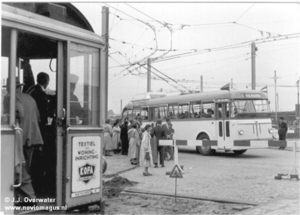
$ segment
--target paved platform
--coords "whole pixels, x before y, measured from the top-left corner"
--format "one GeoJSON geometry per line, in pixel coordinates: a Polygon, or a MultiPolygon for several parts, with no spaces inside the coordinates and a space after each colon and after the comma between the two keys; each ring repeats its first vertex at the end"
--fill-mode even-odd
{"type": "MultiPolygon", "coordinates": [[[[178,194],[187,195],[191,195],[210,198],[228,199],[228,201],[246,201],[258,204],[259,205],[250,209],[238,211],[237,214],[244,215],[250,214],[257,215],[271,214],[282,215],[294,215],[299,214],[299,181],[289,180],[274,180],[274,176],[278,173],[289,173],[291,170],[293,152],[286,150],[281,150],[265,149],[263,150],[248,150],[243,156],[238,156],[222,153],[218,155],[205,157],[197,154],[193,151],[189,152],[184,151],[179,153],[179,159],[181,165],[183,163],[185,172],[182,179],[178,179],[178,194]]],[[[131,165],[127,156],[117,154],[107,158],[108,164],[108,170],[105,175],[111,177],[118,174],[132,181],[138,182],[134,189],[139,191],[148,192],[166,192],[171,193],[174,189],[174,179],[169,178],[165,173],[174,167],[174,163],[170,161],[165,163],[166,168],[150,168],[150,172],[154,175],[150,177],[144,177],[142,174],[144,168],[131,165]]],[[[297,156],[299,160],[299,152],[297,156]]]]}

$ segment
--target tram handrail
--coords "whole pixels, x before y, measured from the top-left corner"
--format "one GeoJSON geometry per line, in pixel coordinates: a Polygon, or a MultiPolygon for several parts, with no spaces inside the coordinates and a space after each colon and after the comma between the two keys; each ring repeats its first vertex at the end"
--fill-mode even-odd
{"type": "Polygon", "coordinates": [[[16,135],[19,130],[20,132],[21,133],[19,137],[20,143],[21,144],[18,144],[18,138],[15,138],[15,144],[20,146],[19,147],[20,149],[20,161],[19,165],[20,163],[19,178],[19,183],[17,184],[13,184],[12,186],[13,188],[17,188],[21,186],[22,184],[22,176],[23,178],[22,171],[23,166],[22,168],[23,156],[23,151],[22,136],[22,132],[23,132],[21,128],[16,126],[14,128],[16,135]]]}

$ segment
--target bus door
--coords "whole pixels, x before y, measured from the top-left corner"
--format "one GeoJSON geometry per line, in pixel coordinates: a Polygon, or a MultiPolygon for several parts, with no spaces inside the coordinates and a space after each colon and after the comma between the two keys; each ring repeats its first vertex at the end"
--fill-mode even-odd
{"type": "Polygon", "coordinates": [[[70,209],[77,206],[100,201],[102,196],[102,147],[103,131],[100,127],[100,48],[96,48],[72,42],[68,42],[67,61],[67,72],[61,87],[66,90],[63,99],[66,103],[61,110],[66,118],[66,123],[65,130],[66,134],[64,138],[66,154],[64,158],[63,188],[65,192],[64,200],[70,209]]]}
{"type": "Polygon", "coordinates": [[[229,111],[229,109],[228,102],[224,101],[220,102],[216,102],[215,106],[215,110],[216,128],[218,144],[218,148],[227,149],[229,145],[230,131],[229,111]]]}

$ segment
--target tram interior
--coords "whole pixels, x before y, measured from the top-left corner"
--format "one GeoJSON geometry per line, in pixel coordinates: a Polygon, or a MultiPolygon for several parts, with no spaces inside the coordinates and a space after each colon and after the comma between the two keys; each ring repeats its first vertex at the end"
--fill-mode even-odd
{"type": "MultiPolygon", "coordinates": [[[[49,116],[47,125],[43,132],[41,132],[44,141],[44,145],[34,147],[33,153],[26,154],[28,151],[24,143],[24,154],[26,162],[32,182],[35,193],[38,198],[46,197],[50,197],[54,198],[56,195],[56,161],[57,156],[56,149],[56,108],[57,98],[56,94],[57,82],[57,74],[56,70],[57,66],[57,54],[58,50],[57,45],[57,41],[29,33],[18,31],[17,50],[17,55],[16,76],[20,82],[24,84],[22,91],[24,94],[32,86],[36,84],[36,77],[39,72],[46,72],[50,77],[50,82],[47,90],[47,97],[49,104],[49,109],[41,111],[47,111],[49,116]]],[[[8,124],[9,104],[5,104],[5,101],[10,101],[5,98],[10,96],[5,87],[9,73],[9,60],[11,43],[10,38],[11,29],[2,26],[2,103],[1,124],[3,125],[8,124]]]]}

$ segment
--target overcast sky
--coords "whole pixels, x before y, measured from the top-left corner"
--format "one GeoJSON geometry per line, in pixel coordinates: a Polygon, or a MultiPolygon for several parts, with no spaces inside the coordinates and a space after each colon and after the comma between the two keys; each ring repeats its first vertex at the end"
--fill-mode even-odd
{"type": "Polygon", "coordinates": [[[200,76],[203,76],[204,86],[204,91],[215,91],[233,79],[233,89],[251,89],[251,41],[256,41],[258,49],[256,53],[256,89],[260,89],[267,85],[272,111],[275,103],[274,71],[277,71],[277,78],[280,111],[289,110],[294,110],[297,102],[297,91],[296,82],[299,78],[299,65],[300,7],[299,3],[221,3],[171,3],[73,3],[77,8],[86,16],[97,34],[101,34],[102,6],[109,6],[109,41],[110,45],[109,70],[109,102],[108,107],[116,113],[120,113],[120,101],[123,100],[123,108],[136,94],[146,92],[147,88],[145,77],[146,68],[137,66],[136,62],[144,63],[148,57],[156,60],[151,65],[159,71],[152,70],[161,76],[166,75],[177,81],[180,85],[173,82],[166,83],[160,80],[152,80],[152,91],[157,91],[161,89],[168,92],[174,92],[186,89],[199,90],[200,84],[200,76]],[[168,56],[178,56],[172,59],[168,56]]]}

